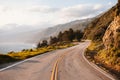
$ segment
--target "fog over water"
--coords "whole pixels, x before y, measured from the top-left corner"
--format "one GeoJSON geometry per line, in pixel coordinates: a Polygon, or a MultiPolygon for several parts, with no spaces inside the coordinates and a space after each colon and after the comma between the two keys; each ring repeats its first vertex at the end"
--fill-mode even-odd
{"type": "Polygon", "coordinates": [[[37,47],[34,45],[36,44],[32,44],[20,43],[0,43],[0,53],[3,54],[7,54],[7,53],[12,51],[16,52],[20,51],[24,49],[29,49],[37,47]]]}

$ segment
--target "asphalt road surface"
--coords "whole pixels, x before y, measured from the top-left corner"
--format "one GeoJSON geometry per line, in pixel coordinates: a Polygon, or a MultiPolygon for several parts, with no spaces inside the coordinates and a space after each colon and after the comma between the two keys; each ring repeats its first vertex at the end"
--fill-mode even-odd
{"type": "Polygon", "coordinates": [[[84,52],[86,48],[87,48],[90,43],[91,42],[87,41],[85,42],[79,44],[79,45],[65,49],[58,50],[50,52],[34,57],[21,62],[8,67],[9,68],[5,68],[1,70],[0,71],[0,80],[115,80],[112,76],[96,66],[96,65],[88,61],[84,56],[84,52]]]}

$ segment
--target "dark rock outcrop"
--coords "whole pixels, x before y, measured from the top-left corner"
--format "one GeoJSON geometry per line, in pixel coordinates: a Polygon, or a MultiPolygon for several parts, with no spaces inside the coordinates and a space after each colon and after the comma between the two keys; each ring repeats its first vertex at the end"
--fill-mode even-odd
{"type": "Polygon", "coordinates": [[[118,17],[115,17],[114,21],[112,21],[112,22],[107,29],[103,38],[103,42],[106,48],[109,49],[115,47],[113,48],[120,49],[120,16],[116,16],[118,17]]]}

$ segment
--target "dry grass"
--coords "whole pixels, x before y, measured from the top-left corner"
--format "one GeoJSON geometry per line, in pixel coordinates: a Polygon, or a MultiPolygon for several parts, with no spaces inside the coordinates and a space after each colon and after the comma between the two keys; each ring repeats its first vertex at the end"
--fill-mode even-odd
{"type": "Polygon", "coordinates": [[[120,71],[120,50],[115,48],[112,48],[108,50],[106,50],[101,42],[92,42],[90,46],[87,48],[86,53],[86,57],[91,61],[96,63],[96,64],[104,69],[107,69],[105,70],[112,72],[110,73],[115,74],[120,80],[120,75],[119,77],[120,71]]]}
{"type": "Polygon", "coordinates": [[[25,50],[25,49],[19,52],[9,52],[9,53],[5,55],[1,54],[3,55],[0,55],[0,64],[9,63],[10,62],[14,62],[20,60],[22,60],[35,56],[48,52],[58,49],[68,48],[69,47],[74,46],[74,44],[70,43],[63,43],[65,44],[62,43],[58,45],[53,45],[45,47],[38,48],[34,49],[29,49],[25,50]]]}

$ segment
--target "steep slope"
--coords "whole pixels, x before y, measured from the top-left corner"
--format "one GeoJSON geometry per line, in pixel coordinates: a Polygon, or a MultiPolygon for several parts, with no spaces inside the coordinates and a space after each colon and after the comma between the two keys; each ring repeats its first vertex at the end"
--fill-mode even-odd
{"type": "Polygon", "coordinates": [[[98,51],[99,52],[95,55],[95,59],[106,66],[106,67],[112,69],[110,70],[115,70],[115,74],[116,73],[120,74],[120,16],[116,16],[118,17],[115,17],[114,21],[112,21],[112,22],[107,29],[104,36],[103,35],[103,40],[104,48],[98,51]]]}
{"type": "Polygon", "coordinates": [[[88,28],[86,28],[84,36],[84,38],[91,39],[92,39],[92,43],[88,48],[86,52],[86,55],[90,57],[87,57],[93,60],[99,64],[105,67],[111,71],[112,73],[117,74],[120,80],[120,0],[118,0],[118,3],[112,8],[103,15],[95,20],[90,24],[88,28]]]}
{"type": "Polygon", "coordinates": [[[86,38],[94,40],[102,40],[102,36],[103,37],[105,32],[107,28],[113,20],[116,15],[117,7],[118,6],[115,6],[113,7],[108,11],[94,20],[91,22],[85,30],[85,33],[84,38],[86,38]]]}
{"type": "Polygon", "coordinates": [[[113,47],[120,49],[120,16],[116,16],[118,17],[115,17],[114,21],[111,23],[107,29],[103,38],[103,42],[107,50],[108,49],[109,49],[113,47]]]}

